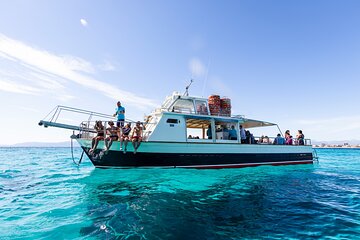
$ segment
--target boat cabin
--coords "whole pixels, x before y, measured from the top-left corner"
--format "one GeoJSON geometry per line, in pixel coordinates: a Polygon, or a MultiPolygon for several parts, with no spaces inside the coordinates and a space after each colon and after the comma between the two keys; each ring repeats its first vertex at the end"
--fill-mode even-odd
{"type": "Polygon", "coordinates": [[[145,139],[152,142],[160,141],[171,142],[207,142],[212,143],[216,142],[223,143],[241,143],[240,130],[240,124],[246,129],[254,127],[272,126],[276,126],[276,124],[244,118],[242,115],[234,116],[230,116],[230,114],[224,114],[220,111],[215,113],[210,111],[211,107],[209,103],[208,99],[204,98],[188,96],[184,96],[176,92],[166,98],[160,109],[157,109],[150,115],[146,124],[145,139]]]}

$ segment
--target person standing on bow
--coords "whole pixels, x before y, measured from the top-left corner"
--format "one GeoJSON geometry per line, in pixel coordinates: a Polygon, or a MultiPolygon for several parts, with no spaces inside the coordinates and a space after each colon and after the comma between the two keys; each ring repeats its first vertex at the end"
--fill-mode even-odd
{"type": "Polygon", "coordinates": [[[119,100],[117,103],[117,106],[115,114],[113,114],[114,117],[117,116],[117,127],[120,128],[124,127],[125,115],[125,108],[121,106],[121,102],[119,100]]]}

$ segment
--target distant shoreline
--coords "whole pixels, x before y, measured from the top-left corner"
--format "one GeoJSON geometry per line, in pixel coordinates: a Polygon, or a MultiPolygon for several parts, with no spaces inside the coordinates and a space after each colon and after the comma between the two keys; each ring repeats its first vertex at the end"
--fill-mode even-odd
{"type": "MultiPolygon", "coordinates": [[[[0,148],[71,148],[71,146],[0,146],[0,148]]],[[[73,146],[73,148],[82,148],[79,146],[73,146]]]]}
{"type": "Polygon", "coordinates": [[[360,149],[360,147],[314,147],[312,148],[319,149],[360,149]]]}

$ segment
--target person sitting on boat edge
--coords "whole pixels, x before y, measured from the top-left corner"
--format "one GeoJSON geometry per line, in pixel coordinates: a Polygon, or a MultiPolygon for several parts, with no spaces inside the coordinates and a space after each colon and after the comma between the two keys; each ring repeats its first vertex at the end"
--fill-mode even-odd
{"type": "Polygon", "coordinates": [[[303,135],[302,130],[298,130],[298,133],[296,137],[297,137],[297,139],[298,145],[304,145],[304,133],[303,135]]]}
{"type": "Polygon", "coordinates": [[[106,130],[108,131],[106,131],[109,136],[105,138],[104,142],[105,144],[105,151],[107,152],[110,148],[113,142],[118,140],[118,132],[119,128],[115,126],[113,121],[110,121],[108,122],[109,126],[106,130]]]}
{"type": "Polygon", "coordinates": [[[117,127],[121,128],[124,127],[125,115],[125,108],[121,106],[121,102],[119,100],[117,103],[117,106],[115,114],[113,114],[114,117],[117,116],[117,127]]]}
{"type": "Polygon", "coordinates": [[[234,125],[232,125],[230,130],[229,131],[229,140],[237,140],[237,133],[235,129],[234,125]]]}
{"type": "Polygon", "coordinates": [[[99,141],[102,140],[104,140],[104,127],[101,121],[96,121],[95,124],[94,129],[96,130],[97,134],[96,136],[92,138],[92,146],[90,150],[89,149],[89,153],[93,153],[97,146],[99,141]]]}
{"type": "Polygon", "coordinates": [[[132,137],[131,137],[134,149],[134,154],[136,154],[137,150],[140,145],[142,140],[143,128],[142,129],[140,121],[138,121],[135,126],[132,133],[132,137]]]}
{"type": "Polygon", "coordinates": [[[273,144],[278,145],[284,145],[285,143],[285,139],[280,135],[282,134],[278,133],[276,138],[274,139],[273,144]]]}
{"type": "Polygon", "coordinates": [[[120,150],[122,150],[123,148],[122,149],[123,145],[123,141],[124,142],[124,152],[123,150],[124,155],[126,153],[128,141],[130,140],[129,135],[131,131],[131,127],[130,123],[127,123],[122,129],[122,134],[120,140],[120,150]]]}

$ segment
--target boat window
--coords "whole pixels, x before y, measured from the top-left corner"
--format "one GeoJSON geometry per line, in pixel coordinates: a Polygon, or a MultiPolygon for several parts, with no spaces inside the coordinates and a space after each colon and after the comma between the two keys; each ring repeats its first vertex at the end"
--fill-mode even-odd
{"type": "Polygon", "coordinates": [[[167,121],[165,122],[170,123],[175,124],[173,123],[178,124],[179,122],[179,120],[177,119],[169,119],[171,118],[167,119],[167,121]]]}
{"type": "Polygon", "coordinates": [[[207,140],[211,140],[212,138],[211,121],[204,119],[194,119],[188,118],[190,119],[186,119],[186,127],[188,139],[194,139],[207,140]]]}
{"type": "Polygon", "coordinates": [[[224,122],[218,121],[215,123],[216,139],[223,140],[232,140],[237,141],[238,137],[239,130],[237,122],[224,122]]]}
{"type": "Polygon", "coordinates": [[[196,110],[197,114],[204,115],[208,115],[208,110],[207,103],[206,101],[196,100],[195,106],[196,104],[196,110]]]}
{"type": "Polygon", "coordinates": [[[192,114],[195,113],[194,104],[193,105],[193,100],[187,99],[177,99],[172,108],[173,113],[174,112],[184,113],[188,113],[192,114]]]}

